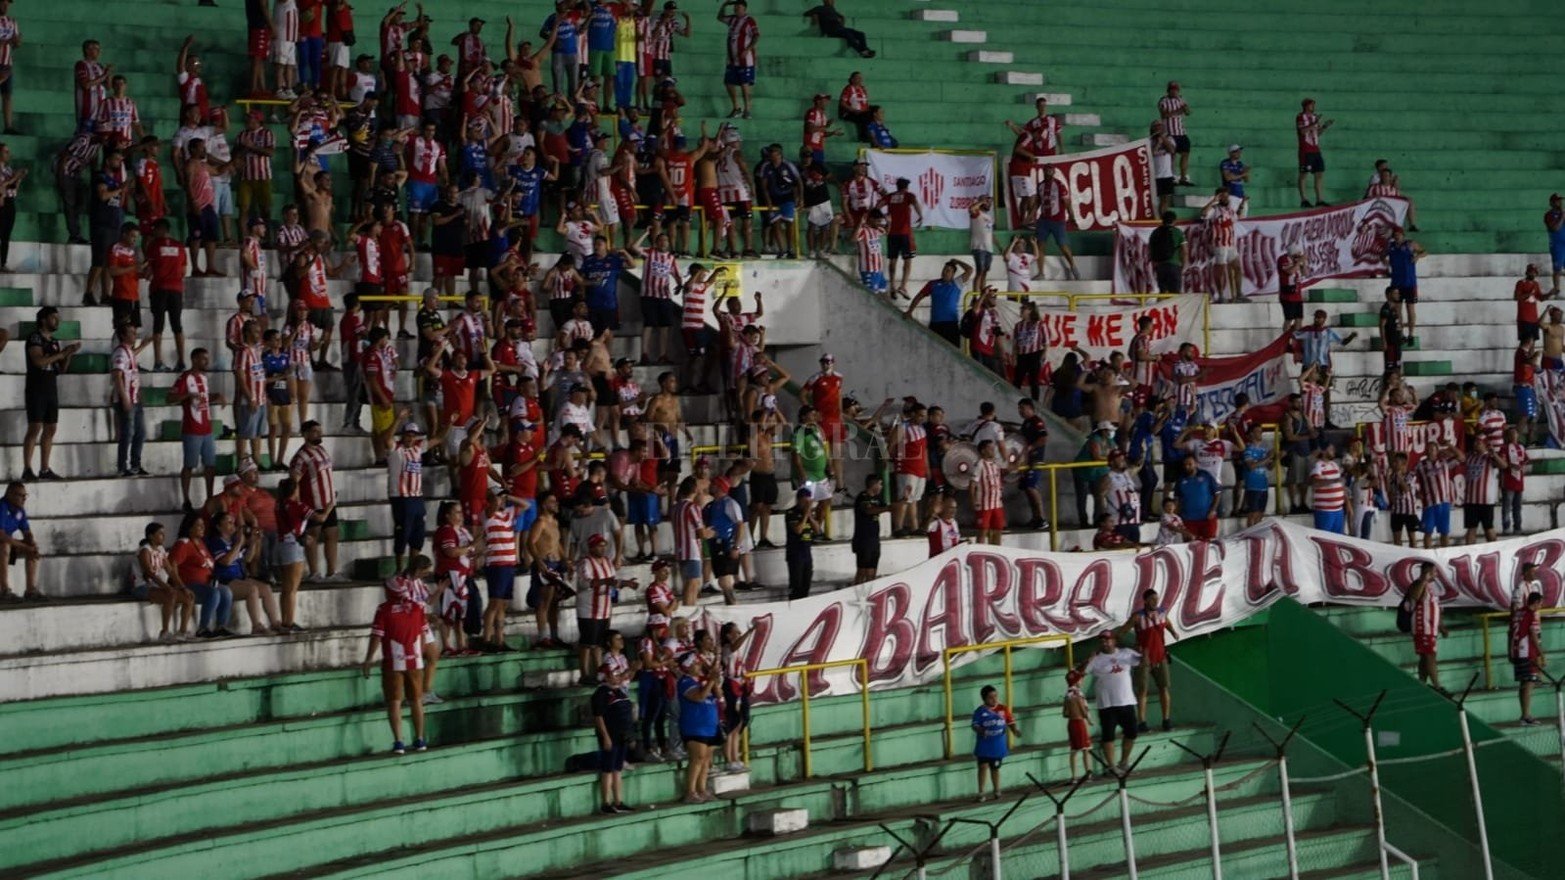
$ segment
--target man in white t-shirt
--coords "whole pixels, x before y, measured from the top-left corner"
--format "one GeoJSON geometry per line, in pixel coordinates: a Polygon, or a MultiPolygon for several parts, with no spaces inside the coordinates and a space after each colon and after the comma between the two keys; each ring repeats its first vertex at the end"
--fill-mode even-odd
{"type": "Polygon", "coordinates": [[[1107,630],[1099,636],[1099,650],[1084,664],[1083,671],[1094,676],[1099,720],[1100,737],[1105,765],[1104,776],[1108,773],[1107,767],[1115,766],[1115,727],[1119,728],[1123,735],[1123,753],[1116,767],[1122,772],[1127,769],[1137,733],[1136,705],[1137,701],[1130,671],[1141,662],[1141,655],[1136,650],[1117,647],[1117,636],[1113,630],[1107,630]]]}

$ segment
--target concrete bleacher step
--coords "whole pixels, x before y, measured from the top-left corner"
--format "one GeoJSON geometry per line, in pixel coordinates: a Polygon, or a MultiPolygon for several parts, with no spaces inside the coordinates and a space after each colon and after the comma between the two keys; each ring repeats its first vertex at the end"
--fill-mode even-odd
{"type": "Polygon", "coordinates": [[[1021,95],[1018,100],[1029,105],[1034,104],[1038,98],[1045,99],[1051,107],[1072,106],[1073,98],[1070,93],[1048,92],[1039,92],[1021,95]]]}
{"type": "Polygon", "coordinates": [[[964,56],[967,61],[985,64],[1010,64],[1014,62],[1014,53],[1007,51],[983,50],[976,50],[968,53],[964,56]]]}
{"type": "Polygon", "coordinates": [[[1117,146],[1127,143],[1129,139],[1127,135],[1111,132],[1092,132],[1080,134],[1078,140],[1080,144],[1090,147],[1100,147],[1117,146]]]}
{"type": "Polygon", "coordinates": [[[1402,371],[1405,376],[1414,377],[1449,376],[1454,374],[1453,362],[1449,360],[1404,360],[1402,367],[1402,371]]]}
{"type": "Polygon", "coordinates": [[[1017,86],[1042,86],[1045,82],[1045,75],[1040,72],[1016,71],[1001,71],[994,74],[994,82],[1004,85],[1017,86]]]}
{"type": "Polygon", "coordinates": [[[927,22],[953,23],[959,21],[959,14],[957,10],[951,9],[915,9],[910,12],[911,17],[915,20],[927,22]]]}
{"type": "Polygon", "coordinates": [[[988,42],[988,31],[965,29],[953,29],[945,33],[945,39],[952,43],[967,44],[984,44],[988,42]]]}
{"type": "MultiPolygon", "coordinates": [[[[1404,337],[1400,347],[1402,351],[1418,351],[1421,349],[1420,338],[1416,336],[1412,337],[1404,337]]],[[[1384,340],[1378,336],[1370,338],[1370,347],[1371,351],[1384,351],[1384,340]]]]}
{"type": "Polygon", "coordinates": [[[802,832],[809,827],[809,810],[801,808],[785,808],[756,811],[745,816],[745,827],[748,834],[770,837],[802,832]]]}
{"type": "Polygon", "coordinates": [[[1067,113],[1063,115],[1063,120],[1064,125],[1074,127],[1083,127],[1094,128],[1102,125],[1101,117],[1095,113],[1067,113]]]}
{"type": "Polygon", "coordinates": [[[1355,303],[1359,301],[1359,291],[1349,288],[1309,288],[1306,292],[1306,300],[1311,303],[1355,303]]]}
{"type": "Polygon", "coordinates": [[[891,860],[893,849],[889,846],[858,846],[841,847],[832,853],[832,866],[833,871],[848,872],[870,871],[881,867],[891,860]]]}

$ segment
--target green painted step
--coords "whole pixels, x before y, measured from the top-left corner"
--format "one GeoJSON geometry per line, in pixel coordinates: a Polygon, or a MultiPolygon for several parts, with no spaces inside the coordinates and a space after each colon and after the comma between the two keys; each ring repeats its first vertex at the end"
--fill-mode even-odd
{"type": "MultiPolygon", "coordinates": [[[[81,340],[81,322],[77,320],[62,320],[54,333],[54,337],[59,340],[81,340]]],[[[24,321],[19,323],[18,334],[22,339],[30,336],[37,328],[37,323],[33,321],[24,321]]],[[[73,359],[73,365],[85,356],[79,352],[73,359]]],[[[30,305],[30,291],[18,291],[29,295],[29,302],[17,305],[30,305]]],[[[19,289],[9,288],[8,291],[15,291],[19,289]]],[[[0,305],[10,305],[1,302],[0,305]]]]}
{"type": "Polygon", "coordinates": [[[339,538],[345,541],[353,541],[364,540],[370,537],[368,520],[355,520],[343,519],[339,521],[339,538]]]}
{"type": "MultiPolygon", "coordinates": [[[[34,304],[33,291],[27,288],[13,287],[0,287],[0,307],[26,307],[34,304]]],[[[31,329],[26,332],[30,333],[31,329]]]]}
{"type": "Polygon", "coordinates": [[[378,556],[380,557],[360,558],[353,561],[352,576],[355,580],[368,581],[383,581],[396,574],[396,559],[391,556],[378,556]]]}
{"type": "Polygon", "coordinates": [[[1540,459],[1533,462],[1531,471],[1535,474],[1565,474],[1565,457],[1540,459]]]}
{"type": "Polygon", "coordinates": [[[1454,372],[1452,362],[1448,360],[1435,360],[1431,361],[1412,361],[1404,362],[1402,370],[1405,376],[1445,376],[1450,375],[1454,372]]]}
{"type": "Polygon", "coordinates": [[[151,407],[167,405],[170,387],[166,386],[143,386],[141,393],[144,406],[151,407]]]}
{"type": "Polygon", "coordinates": [[[110,355],[101,353],[90,353],[78,352],[69,362],[68,372],[72,374],[100,374],[107,373],[110,368],[110,355]]]}
{"type": "MultiPolygon", "coordinates": [[[[1405,340],[1402,346],[1402,351],[1415,351],[1420,349],[1420,342],[1419,337],[1414,336],[1409,340],[1405,340]]],[[[1376,351],[1384,351],[1384,340],[1377,335],[1371,338],[1371,350],[1376,351]]]]}
{"type": "MultiPolygon", "coordinates": [[[[177,419],[160,421],[158,439],[165,441],[177,441],[182,439],[182,421],[177,419]]],[[[214,419],[212,425],[214,436],[221,436],[223,429],[222,420],[214,419]]],[[[144,406],[147,403],[144,398],[144,406]]]]}
{"type": "Polygon", "coordinates": [[[1370,327],[1378,327],[1378,313],[1345,312],[1338,315],[1339,326],[1359,328],[1370,327]]]}
{"type": "Polygon", "coordinates": [[[1353,289],[1337,288],[1312,288],[1307,290],[1307,301],[1311,303],[1357,303],[1359,299],[1358,291],[1353,289]]]}

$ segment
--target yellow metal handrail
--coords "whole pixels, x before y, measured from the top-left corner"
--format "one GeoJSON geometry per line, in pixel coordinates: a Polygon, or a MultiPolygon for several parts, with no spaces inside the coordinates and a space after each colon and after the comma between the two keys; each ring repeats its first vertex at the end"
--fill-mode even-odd
{"type": "MultiPolygon", "coordinates": [[[[873,771],[868,665],[868,661],[863,658],[849,659],[797,665],[752,671],[744,674],[747,679],[776,675],[800,674],[803,756],[802,763],[804,779],[811,778],[813,771],[811,756],[810,711],[810,696],[808,672],[837,668],[854,667],[859,670],[863,728],[863,751],[865,772],[873,771]]],[[[750,760],[750,748],[749,727],[745,726],[743,737],[743,760],[747,765],[750,760]]]]}
{"type": "MultiPolygon", "coordinates": [[[[1081,461],[1050,463],[1041,463],[1028,466],[1032,470],[1046,470],[1049,475],[1050,499],[1050,509],[1049,526],[1051,551],[1058,551],[1058,490],[1057,477],[1058,471],[1094,467],[1106,467],[1109,463],[1105,460],[1099,461],[1081,461]]],[[[1090,524],[1083,527],[1091,528],[1090,524]]]]}
{"type": "Polygon", "coordinates": [[[1074,666],[1073,653],[1073,638],[1066,634],[1048,634],[1045,635],[945,648],[942,653],[944,694],[946,714],[945,725],[945,755],[948,759],[954,755],[954,706],[952,658],[956,655],[978,651],[1001,650],[1004,658],[1004,685],[1005,703],[1008,707],[1014,704],[1012,650],[1016,647],[1055,643],[1063,643],[1065,647],[1067,668],[1074,666]]]}
{"type": "MultiPolygon", "coordinates": [[[[1508,620],[1514,612],[1508,611],[1488,612],[1477,615],[1482,635],[1483,653],[1483,668],[1485,689],[1493,690],[1492,660],[1490,631],[1490,622],[1495,619],[1503,618],[1508,620]]],[[[1540,617],[1565,615],[1565,607],[1549,607],[1540,609],[1538,613],[1540,617]]]]}

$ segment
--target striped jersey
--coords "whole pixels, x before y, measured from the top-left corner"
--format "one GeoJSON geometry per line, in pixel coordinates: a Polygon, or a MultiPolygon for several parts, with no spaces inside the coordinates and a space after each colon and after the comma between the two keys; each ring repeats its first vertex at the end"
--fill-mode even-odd
{"type": "Polygon", "coordinates": [[[1187,103],[1179,96],[1166,95],[1158,101],[1159,111],[1163,119],[1165,133],[1171,137],[1183,136],[1186,134],[1183,111],[1187,110],[1187,103]]]}
{"type": "Polygon", "coordinates": [[[334,504],[337,498],[334,483],[332,457],[323,444],[307,444],[296,452],[291,465],[292,477],[300,483],[302,499],[316,510],[323,510],[334,504]]]}
{"type": "Polygon", "coordinates": [[[1029,151],[1036,156],[1052,156],[1058,152],[1061,126],[1057,118],[1051,116],[1035,117],[1022,126],[1029,141],[1029,151]]]}
{"type": "Polygon", "coordinates": [[[752,16],[735,14],[728,17],[727,52],[729,66],[754,67],[756,62],[755,44],[759,35],[758,27],[752,16]]]}
{"type": "Polygon", "coordinates": [[[267,255],[260,238],[253,236],[246,236],[242,243],[242,256],[254,263],[255,268],[246,270],[242,288],[264,298],[267,291],[268,270],[267,255]]]}
{"type": "Polygon", "coordinates": [[[648,613],[646,624],[648,628],[661,625],[667,625],[670,621],[668,615],[657,610],[658,606],[667,607],[672,606],[674,599],[674,594],[670,585],[665,581],[655,581],[646,590],[646,598],[648,613]]]}
{"type": "Polygon", "coordinates": [[[516,521],[517,508],[505,506],[498,511],[487,515],[483,525],[486,545],[486,566],[515,567],[518,563],[516,521]]]}
{"type": "Polygon", "coordinates": [[[13,52],[14,48],[10,40],[20,39],[20,31],[17,23],[11,16],[0,16],[0,66],[9,67],[13,66],[13,52]]]}
{"type": "Polygon", "coordinates": [[[1435,586],[1431,583],[1426,589],[1421,599],[1413,603],[1413,627],[1412,634],[1415,641],[1424,640],[1433,641],[1438,637],[1442,618],[1442,610],[1435,586]]]}
{"type": "Polygon", "coordinates": [[[128,346],[121,344],[114,349],[111,358],[111,372],[123,375],[126,389],[126,394],[133,405],[140,402],[140,385],[139,370],[135,352],[128,346]]]}
{"type": "Polygon", "coordinates": [[[1395,514],[1413,516],[1419,514],[1420,508],[1417,482],[1412,472],[1397,473],[1393,472],[1386,475],[1386,488],[1390,513],[1395,514]]]}
{"type": "Polygon", "coordinates": [[[702,514],[698,505],[691,499],[682,499],[675,504],[671,514],[675,556],[680,562],[701,560],[701,544],[700,531],[703,526],[702,514]]]}
{"type": "Polygon", "coordinates": [[[268,181],[272,179],[273,174],[271,157],[254,151],[275,148],[275,136],[272,131],[265,127],[254,129],[245,129],[236,136],[236,145],[240,146],[243,159],[239,167],[239,176],[241,180],[252,181],[268,181]]]}
{"type": "Polygon", "coordinates": [[[1235,225],[1236,215],[1231,205],[1215,204],[1208,209],[1205,221],[1207,225],[1213,247],[1235,247],[1235,225]]]}
{"type": "Polygon", "coordinates": [[[75,62],[75,106],[77,118],[81,120],[91,120],[96,118],[99,106],[106,96],[108,92],[103,82],[98,82],[94,85],[88,85],[89,81],[98,80],[104,76],[104,66],[96,61],[82,59],[75,62]]]}
{"type": "Polygon", "coordinates": [[[646,46],[645,51],[653,60],[668,60],[671,56],[672,40],[675,30],[679,27],[679,23],[672,13],[661,16],[646,29],[646,46]]]}
{"type": "Polygon", "coordinates": [[[1310,476],[1313,490],[1312,497],[1314,511],[1328,512],[1344,510],[1346,494],[1341,467],[1336,461],[1323,461],[1315,462],[1311,469],[1310,476]]]}
{"type": "Polygon", "coordinates": [[[872,178],[867,177],[860,179],[851,179],[841,186],[845,208],[852,211],[864,211],[875,205],[878,201],[882,193],[880,186],[872,178]]]}
{"type": "Polygon", "coordinates": [[[1142,664],[1153,665],[1165,662],[1167,658],[1166,645],[1166,635],[1169,625],[1168,616],[1164,608],[1150,609],[1143,607],[1137,609],[1132,616],[1137,640],[1137,650],[1142,653],[1142,664]]]}
{"type": "Polygon", "coordinates": [[[977,489],[975,509],[981,511],[995,510],[1003,508],[1003,479],[1004,473],[1000,459],[981,459],[977,464],[974,475],[974,484],[977,489]]]}
{"type": "Polygon", "coordinates": [[[885,229],[867,224],[860,227],[855,235],[858,246],[858,268],[861,273],[885,272],[884,246],[885,229]]]}
{"type": "Polygon", "coordinates": [[[1412,435],[1410,421],[1414,409],[1413,405],[1388,403],[1383,409],[1383,432],[1385,436],[1385,449],[1389,453],[1410,451],[1412,443],[1412,435]]]}
{"type": "Polygon", "coordinates": [[[705,326],[705,318],[708,284],[704,282],[692,282],[686,287],[683,298],[683,307],[682,328],[686,330],[697,330],[705,326]]]}
{"type": "Polygon", "coordinates": [[[1454,499],[1454,487],[1449,465],[1437,455],[1425,455],[1413,470],[1419,485],[1421,500],[1425,506],[1451,503],[1454,499]]]}
{"type": "Polygon", "coordinates": [[[653,249],[646,252],[642,296],[655,299],[666,300],[672,299],[675,285],[678,275],[678,270],[674,253],[653,249]]]}
{"type": "Polygon", "coordinates": [[[1312,428],[1319,429],[1324,427],[1326,414],[1325,401],[1326,386],[1315,382],[1303,382],[1301,386],[1301,407],[1305,415],[1307,424],[1312,428]]]}
{"type": "Polygon", "coordinates": [[[300,38],[300,26],[298,9],[295,0],[281,0],[273,7],[272,18],[273,40],[285,44],[298,42],[300,38]]]}
{"type": "Polygon", "coordinates": [[[1139,482],[1129,471],[1111,471],[1108,475],[1109,487],[1107,497],[1107,512],[1114,517],[1114,525],[1140,525],[1141,505],[1139,482]]]}
{"type": "Polygon", "coordinates": [[[433,184],[437,182],[438,168],[446,156],[445,148],[438,139],[432,138],[427,139],[421,136],[412,141],[408,147],[408,180],[415,182],[433,184]]]}
{"type": "Polygon", "coordinates": [[[1465,503],[1477,505],[1491,505],[1497,502],[1497,485],[1498,469],[1489,451],[1475,448],[1466,459],[1464,472],[1465,492],[1465,503]]]}
{"type": "Polygon", "coordinates": [[[608,620],[612,614],[612,591],[615,585],[616,573],[612,558],[587,556],[580,560],[577,566],[577,617],[596,620],[608,620]]]}
{"type": "Polygon", "coordinates": [[[927,432],[923,425],[914,421],[908,420],[901,424],[900,439],[894,452],[896,473],[926,478],[928,471],[927,432]]]}
{"type": "Polygon", "coordinates": [[[123,142],[127,142],[131,139],[134,126],[140,123],[139,113],[134,99],[127,97],[110,97],[103,98],[99,103],[94,117],[99,134],[113,135],[123,142]]]}
{"type": "Polygon", "coordinates": [[[1319,117],[1313,113],[1300,112],[1296,117],[1296,125],[1299,153],[1306,153],[1319,152],[1318,130],[1314,127],[1319,123],[1319,117]]]}
{"type": "Polygon", "coordinates": [[[1017,355],[1041,352],[1045,349],[1042,323],[1038,321],[1021,320],[1013,327],[1013,337],[1017,355]]]}
{"type": "Polygon", "coordinates": [[[1488,448],[1498,450],[1503,446],[1505,429],[1508,425],[1507,418],[1501,410],[1493,408],[1485,408],[1478,414],[1476,427],[1487,444],[1488,448]]]}
{"type": "Polygon", "coordinates": [[[1365,193],[1365,199],[1392,197],[1399,197],[1401,194],[1398,186],[1392,184],[1378,183],[1378,182],[1368,186],[1365,193]]]}
{"type": "Polygon", "coordinates": [[[265,402],[264,392],[265,376],[265,368],[263,363],[261,347],[259,343],[252,345],[242,345],[236,353],[236,372],[243,382],[252,408],[265,402]]]}
{"type": "Polygon", "coordinates": [[[394,498],[419,498],[423,496],[422,478],[422,458],[423,450],[416,446],[409,447],[398,444],[387,453],[388,496],[394,498]]]}
{"type": "Polygon", "coordinates": [[[948,520],[936,517],[930,524],[927,531],[931,558],[957,546],[961,539],[959,525],[954,519],[948,520]]]}

